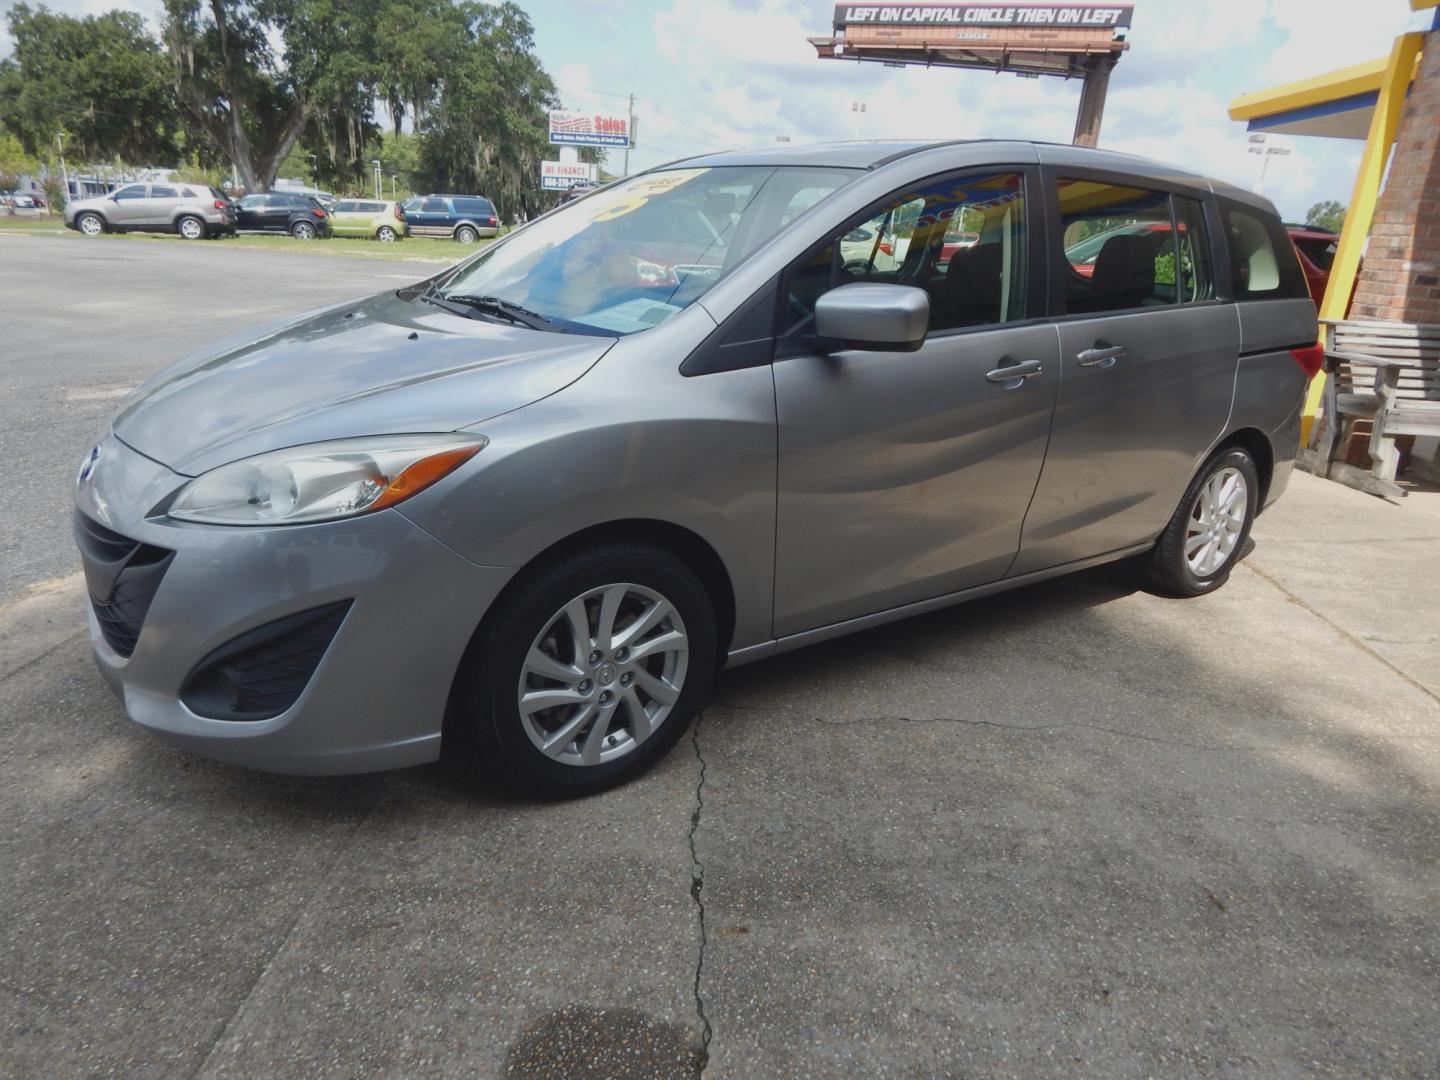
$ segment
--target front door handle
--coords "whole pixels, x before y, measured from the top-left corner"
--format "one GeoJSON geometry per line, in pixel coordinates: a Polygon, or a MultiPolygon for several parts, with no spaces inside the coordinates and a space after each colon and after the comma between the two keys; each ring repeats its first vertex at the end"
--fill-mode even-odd
{"type": "Polygon", "coordinates": [[[1002,365],[987,372],[985,378],[989,382],[1001,385],[1005,389],[1015,389],[1023,386],[1026,380],[1044,373],[1041,360],[1014,361],[1012,357],[1001,357],[1002,365]]]}
{"type": "Polygon", "coordinates": [[[1101,339],[1096,341],[1093,347],[1084,350],[1077,354],[1078,363],[1082,367],[1099,367],[1103,369],[1113,367],[1119,359],[1123,359],[1126,349],[1122,346],[1113,346],[1107,341],[1101,339]]]}

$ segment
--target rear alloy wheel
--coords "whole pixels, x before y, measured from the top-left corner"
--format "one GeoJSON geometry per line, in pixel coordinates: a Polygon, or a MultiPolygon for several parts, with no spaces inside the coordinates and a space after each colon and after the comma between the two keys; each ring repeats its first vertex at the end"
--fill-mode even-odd
{"type": "Polygon", "coordinates": [[[398,234],[394,229],[388,226],[383,226],[376,232],[376,239],[382,242],[390,243],[398,240],[398,234]]]}
{"type": "Polygon", "coordinates": [[[475,243],[478,239],[478,232],[473,228],[469,226],[462,226],[456,230],[455,236],[456,241],[463,245],[469,245],[475,243]]]}
{"type": "Polygon", "coordinates": [[[79,215],[76,220],[76,227],[84,236],[99,236],[106,231],[105,221],[97,214],[87,212],[79,215]]]}
{"type": "Polygon", "coordinates": [[[178,234],[188,240],[197,240],[205,238],[206,229],[203,221],[198,217],[187,215],[178,219],[176,226],[178,234]]]}
{"type": "Polygon", "coordinates": [[[456,689],[445,734],[447,753],[458,745],[500,782],[549,795],[579,795],[606,789],[645,771],[680,739],[698,711],[713,679],[717,660],[713,611],[704,587],[684,562],[667,550],[639,544],[611,544],[583,551],[531,571],[493,610],[470,650],[456,689]]]}
{"type": "Polygon", "coordinates": [[[1237,447],[1217,453],[1197,474],[1154,548],[1142,560],[1146,575],[1159,590],[1175,596],[1190,597],[1210,592],[1224,584],[1243,552],[1258,507],[1259,481],[1255,462],[1248,452],[1237,447]]]}
{"type": "Polygon", "coordinates": [[[315,227],[308,222],[304,221],[298,221],[291,226],[291,234],[295,239],[308,241],[314,239],[317,234],[315,227]]]}

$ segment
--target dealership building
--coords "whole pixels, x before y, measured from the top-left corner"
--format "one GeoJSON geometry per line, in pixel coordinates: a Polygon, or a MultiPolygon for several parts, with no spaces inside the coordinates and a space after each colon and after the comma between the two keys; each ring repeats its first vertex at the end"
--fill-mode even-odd
{"type": "MultiPolygon", "coordinates": [[[[1322,320],[1369,320],[1406,325],[1393,331],[1423,343],[1436,342],[1423,351],[1440,354],[1440,0],[1409,0],[1413,10],[1432,12],[1428,28],[1398,36],[1387,56],[1236,98],[1229,107],[1230,118],[1245,122],[1250,132],[1364,140],[1364,149],[1320,312],[1322,320]]],[[[1440,435],[1415,435],[1409,457],[1411,474],[1440,482],[1440,435]]],[[[1440,411],[1440,364],[1431,356],[1416,375],[1404,377],[1418,396],[1413,399],[1424,411],[1440,411]]],[[[1324,385],[1324,376],[1315,379],[1307,405],[1307,434],[1316,426],[1324,385]]]]}

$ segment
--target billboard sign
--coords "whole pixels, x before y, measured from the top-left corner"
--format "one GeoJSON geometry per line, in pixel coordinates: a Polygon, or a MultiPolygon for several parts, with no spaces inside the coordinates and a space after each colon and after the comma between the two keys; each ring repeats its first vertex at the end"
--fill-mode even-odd
{"type": "Polygon", "coordinates": [[[568,190],[576,184],[595,181],[597,168],[594,164],[581,162],[541,161],[541,189],[546,190],[568,190]]]}
{"type": "Polygon", "coordinates": [[[549,112],[549,142],[553,144],[601,146],[633,146],[628,116],[610,116],[572,111],[557,110],[549,112]]]}
{"type": "Polygon", "coordinates": [[[1083,4],[1029,3],[999,6],[988,3],[961,2],[946,4],[836,4],[833,24],[837,31],[853,26],[868,26],[976,28],[1011,28],[1116,29],[1130,26],[1134,4],[1083,4]]]}

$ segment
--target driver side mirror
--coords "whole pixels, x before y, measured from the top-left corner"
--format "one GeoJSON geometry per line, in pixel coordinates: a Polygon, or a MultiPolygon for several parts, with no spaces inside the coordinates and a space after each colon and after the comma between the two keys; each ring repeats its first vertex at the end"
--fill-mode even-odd
{"type": "Polygon", "coordinates": [[[844,285],[820,295],[815,306],[815,332],[818,337],[836,342],[842,348],[875,351],[917,351],[925,342],[930,312],[929,295],[920,288],[890,284],[861,282],[844,285]]]}

